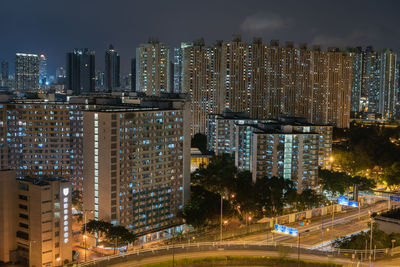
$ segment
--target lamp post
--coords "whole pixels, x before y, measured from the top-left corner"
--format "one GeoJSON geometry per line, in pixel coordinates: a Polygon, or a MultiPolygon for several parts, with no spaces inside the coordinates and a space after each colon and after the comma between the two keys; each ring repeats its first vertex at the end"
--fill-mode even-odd
{"type": "Polygon", "coordinates": [[[223,197],[221,193],[221,204],[220,219],[220,241],[222,244],[222,236],[223,220],[223,197]]]}
{"type": "MultiPolygon", "coordinates": [[[[298,236],[298,266],[300,266],[300,244],[301,240],[300,238],[301,234],[299,231],[298,236]]],[[[306,233],[310,231],[311,230],[306,230],[302,233],[306,233]]]]}
{"type": "Polygon", "coordinates": [[[332,200],[332,221],[331,225],[332,235],[332,240],[334,237],[333,229],[334,225],[334,203],[332,200]]]}
{"type": "MultiPolygon", "coordinates": [[[[373,233],[373,220],[371,216],[370,220],[371,220],[370,227],[370,251],[369,262],[369,266],[371,266],[372,254],[372,249],[373,233]]],[[[371,211],[368,213],[371,215],[371,211]]]]}

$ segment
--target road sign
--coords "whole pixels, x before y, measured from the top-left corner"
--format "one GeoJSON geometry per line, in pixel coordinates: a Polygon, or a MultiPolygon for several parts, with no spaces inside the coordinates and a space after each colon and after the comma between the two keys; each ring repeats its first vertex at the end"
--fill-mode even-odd
{"type": "Polygon", "coordinates": [[[392,196],[391,194],[390,199],[390,201],[400,202],[400,196],[392,196]]]}
{"type": "Polygon", "coordinates": [[[347,197],[343,196],[339,196],[338,199],[338,203],[341,205],[349,206],[354,207],[358,207],[358,202],[354,201],[350,201],[347,197]]]}
{"type": "Polygon", "coordinates": [[[277,233],[287,234],[288,235],[297,236],[298,234],[298,229],[285,226],[277,224],[275,224],[274,228],[277,233]]]}

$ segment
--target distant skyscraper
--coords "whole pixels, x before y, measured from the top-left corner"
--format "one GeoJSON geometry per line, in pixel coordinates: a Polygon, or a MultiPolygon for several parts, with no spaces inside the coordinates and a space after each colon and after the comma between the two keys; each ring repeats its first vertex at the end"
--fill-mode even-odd
{"type": "Polygon", "coordinates": [[[66,84],[66,72],[64,67],[58,67],[56,70],[56,83],[62,85],[66,84]]]}
{"type": "Polygon", "coordinates": [[[1,63],[1,82],[0,87],[8,87],[8,75],[9,77],[8,61],[6,60],[2,60],[1,63]]]}
{"type": "Polygon", "coordinates": [[[110,91],[116,88],[120,87],[120,57],[112,45],[110,45],[108,50],[106,50],[105,57],[105,69],[104,73],[105,77],[105,83],[106,89],[110,91]]]}
{"type": "Polygon", "coordinates": [[[67,53],[67,89],[72,91],[73,95],[78,95],[84,92],[95,92],[95,52],[92,50],[86,48],[84,49],[74,49],[74,52],[67,53]]]}
{"type": "Polygon", "coordinates": [[[396,102],[398,99],[398,77],[397,75],[398,71],[396,63],[397,59],[397,55],[392,50],[387,49],[376,51],[370,46],[363,51],[361,47],[350,50],[349,54],[353,57],[352,101],[352,112],[367,112],[381,115],[383,119],[390,119],[396,117],[396,102]]]}
{"type": "Polygon", "coordinates": [[[132,58],[134,59],[131,59],[131,91],[136,92],[136,58],[132,58]]]}
{"type": "Polygon", "coordinates": [[[43,54],[40,55],[39,68],[39,84],[42,85],[46,85],[46,82],[48,82],[47,71],[47,59],[45,55],[43,54]]]}
{"type": "Polygon", "coordinates": [[[39,88],[39,59],[38,55],[32,54],[17,53],[15,57],[15,82],[16,90],[21,92],[32,91],[37,91],[39,88]]]}
{"type": "Polygon", "coordinates": [[[105,87],[105,73],[102,71],[96,71],[95,81],[95,85],[96,91],[104,91],[105,87]]]}
{"type": "Polygon", "coordinates": [[[192,45],[192,43],[181,43],[181,47],[179,48],[175,48],[174,50],[173,71],[173,92],[176,93],[184,93],[183,84],[183,53],[185,48],[192,45]]]}
{"type": "Polygon", "coordinates": [[[147,95],[152,95],[157,96],[161,94],[170,92],[170,74],[169,76],[170,68],[169,49],[167,45],[159,42],[158,40],[150,40],[147,44],[143,44],[138,47],[136,53],[136,70],[137,74],[136,79],[136,90],[139,92],[143,92],[147,95]]]}

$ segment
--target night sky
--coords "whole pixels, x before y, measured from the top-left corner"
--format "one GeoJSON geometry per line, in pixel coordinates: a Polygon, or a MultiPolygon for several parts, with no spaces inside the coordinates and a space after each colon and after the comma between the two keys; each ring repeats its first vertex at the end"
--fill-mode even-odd
{"type": "Polygon", "coordinates": [[[239,34],[246,40],[252,40],[253,36],[262,37],[264,42],[278,38],[282,44],[286,41],[293,41],[297,43],[319,44],[324,47],[331,46],[363,46],[372,45],[378,48],[391,48],[400,53],[400,1],[360,1],[342,0],[329,1],[320,0],[316,1],[304,0],[289,1],[281,0],[268,1],[238,0],[223,1],[219,0],[204,0],[190,1],[166,0],[158,1],[110,0],[0,0],[0,59],[9,59],[12,74],[15,52],[36,53],[45,53],[48,58],[48,73],[54,75],[56,66],[65,66],[65,53],[75,48],[89,47],[96,50],[96,65],[99,70],[104,68],[104,51],[111,42],[121,57],[121,71],[123,75],[130,71],[130,60],[135,54],[135,48],[141,43],[147,42],[149,37],[155,37],[171,46],[177,46],[183,41],[190,41],[203,37],[209,45],[216,40],[230,40],[232,35],[239,34]]]}

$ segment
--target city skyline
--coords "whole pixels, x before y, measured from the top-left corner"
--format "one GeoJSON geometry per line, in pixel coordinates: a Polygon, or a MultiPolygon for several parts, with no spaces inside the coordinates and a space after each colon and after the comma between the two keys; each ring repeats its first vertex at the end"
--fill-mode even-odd
{"type": "MultiPolygon", "coordinates": [[[[157,2],[153,12],[141,12],[154,7],[146,3],[129,3],[111,6],[105,1],[96,1],[96,11],[87,15],[92,5],[88,3],[81,4],[77,11],[73,2],[67,2],[56,4],[47,0],[34,5],[27,1],[22,0],[3,4],[2,10],[8,10],[1,16],[0,21],[8,30],[4,32],[3,38],[8,41],[0,44],[0,58],[10,61],[10,70],[13,70],[13,56],[18,52],[44,54],[48,57],[48,67],[50,75],[54,75],[55,69],[60,66],[65,66],[65,53],[77,47],[86,47],[94,49],[100,57],[108,44],[112,43],[121,56],[121,74],[129,73],[130,61],[134,56],[136,47],[147,41],[149,37],[156,37],[171,47],[179,47],[181,42],[191,41],[204,37],[207,44],[219,39],[230,40],[233,34],[241,34],[244,40],[250,41],[253,36],[261,37],[266,41],[276,39],[298,43],[318,44],[325,48],[329,46],[345,47],[350,46],[366,46],[371,45],[377,48],[391,48],[398,53],[400,49],[400,41],[395,38],[399,31],[395,26],[398,21],[396,11],[400,4],[394,1],[385,1],[386,4],[369,2],[361,6],[357,1],[346,2],[345,8],[339,3],[328,8],[318,1],[309,1],[307,5],[298,6],[295,1],[287,1],[273,4],[266,2],[252,1],[244,3],[237,1],[231,1],[229,6],[219,3],[214,3],[211,10],[206,2],[199,6],[181,1],[170,3],[157,2]],[[115,16],[114,20],[101,21],[102,17],[110,12],[115,16]],[[180,11],[185,10],[192,10],[196,8],[197,13],[180,11]],[[70,14],[75,14],[76,19],[70,20],[70,14]],[[207,13],[207,20],[199,19],[207,13]],[[26,6],[24,10],[19,9],[21,5],[26,6]],[[159,24],[159,20],[169,22],[159,24]],[[42,14],[34,17],[30,14],[42,14]],[[12,33],[18,31],[18,36],[12,33]]],[[[104,62],[98,61],[97,69],[104,69],[104,62]]]]}

